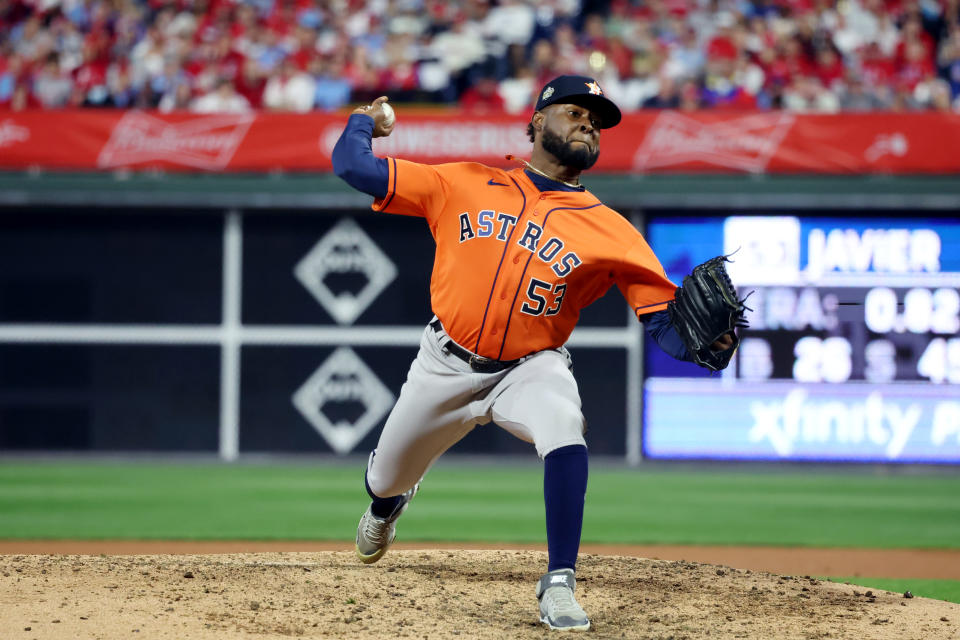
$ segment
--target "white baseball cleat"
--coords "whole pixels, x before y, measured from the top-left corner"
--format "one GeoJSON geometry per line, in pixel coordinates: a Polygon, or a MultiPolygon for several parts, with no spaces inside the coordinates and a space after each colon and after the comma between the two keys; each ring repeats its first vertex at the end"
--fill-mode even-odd
{"type": "Polygon", "coordinates": [[[385,553],[395,538],[396,521],[405,510],[419,488],[419,482],[414,487],[402,495],[403,501],[388,518],[380,518],[372,513],[369,506],[359,521],[356,537],[356,553],[361,562],[368,564],[376,563],[385,553]]]}
{"type": "Polygon", "coordinates": [[[543,575],[537,583],[536,594],[539,601],[540,621],[553,630],[564,631],[587,631],[590,627],[590,622],[585,612],[574,597],[575,583],[575,575],[572,569],[559,569],[543,575]]]}

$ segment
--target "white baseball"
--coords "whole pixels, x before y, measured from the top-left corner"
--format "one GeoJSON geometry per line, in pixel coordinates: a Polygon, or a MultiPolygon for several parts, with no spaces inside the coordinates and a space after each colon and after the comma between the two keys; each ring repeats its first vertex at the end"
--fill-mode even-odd
{"type": "Polygon", "coordinates": [[[385,127],[389,127],[393,125],[395,121],[395,113],[392,107],[388,104],[384,102],[380,105],[384,115],[383,124],[385,127]]]}

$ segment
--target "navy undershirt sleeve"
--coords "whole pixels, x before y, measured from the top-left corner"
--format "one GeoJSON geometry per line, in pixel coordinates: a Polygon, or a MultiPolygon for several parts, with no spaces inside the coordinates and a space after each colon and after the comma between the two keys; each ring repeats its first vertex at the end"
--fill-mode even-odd
{"type": "Polygon", "coordinates": [[[389,183],[389,171],[387,159],[374,156],[372,149],[372,137],[374,126],[374,118],[361,114],[352,114],[349,119],[346,127],[335,145],[331,157],[335,174],[354,188],[379,199],[386,197],[389,183]]]}
{"type": "Polygon", "coordinates": [[[663,310],[640,316],[640,320],[644,322],[647,332],[658,344],[662,350],[677,360],[693,362],[692,357],[671,323],[667,310],[663,310]]]}

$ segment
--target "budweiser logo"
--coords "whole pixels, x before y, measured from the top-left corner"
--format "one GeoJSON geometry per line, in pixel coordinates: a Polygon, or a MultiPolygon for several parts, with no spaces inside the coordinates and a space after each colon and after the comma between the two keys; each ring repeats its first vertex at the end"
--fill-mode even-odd
{"type": "Polygon", "coordinates": [[[654,122],[634,158],[634,168],[640,170],[691,163],[701,163],[753,172],[763,171],[787,134],[795,119],[791,114],[764,114],[744,116],[718,122],[702,122],[674,112],[664,112],[654,122]]]}
{"type": "Polygon", "coordinates": [[[18,142],[26,142],[30,137],[30,130],[26,127],[18,125],[12,120],[8,119],[0,122],[0,147],[4,147],[9,146],[18,142]]]}
{"type": "Polygon", "coordinates": [[[254,116],[250,114],[201,116],[177,123],[172,123],[138,112],[127,112],[114,127],[110,138],[99,154],[97,165],[103,168],[124,166],[160,160],[171,163],[203,169],[220,170],[229,163],[254,120],[254,116]]]}
{"type": "Polygon", "coordinates": [[[875,163],[881,158],[888,155],[896,157],[904,157],[909,150],[909,141],[903,133],[898,132],[890,134],[878,134],[871,145],[865,150],[864,155],[865,160],[870,163],[875,163]]]}
{"type": "MultiPolygon", "coordinates": [[[[504,156],[529,147],[530,143],[526,135],[524,122],[491,123],[477,122],[450,122],[425,121],[420,123],[409,122],[397,127],[389,137],[376,138],[373,143],[375,152],[380,156],[430,158],[439,159],[468,157],[477,159],[483,157],[497,160],[502,163],[504,156]]],[[[319,146],[329,155],[344,128],[339,123],[326,128],[320,136],[319,146]]]]}

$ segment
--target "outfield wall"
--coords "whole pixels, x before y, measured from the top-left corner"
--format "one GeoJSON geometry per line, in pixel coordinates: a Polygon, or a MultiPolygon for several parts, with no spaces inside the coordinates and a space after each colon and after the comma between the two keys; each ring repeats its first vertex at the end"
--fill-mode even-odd
{"type": "MultiPolygon", "coordinates": [[[[366,201],[324,177],[191,178],[128,174],[85,176],[5,174],[0,181],[0,451],[181,452],[217,453],[227,460],[252,453],[353,453],[369,451],[402,383],[430,313],[427,287],[432,261],[432,240],[421,220],[370,214],[366,201]]],[[[763,427],[775,437],[755,438],[760,426],[748,424],[754,411],[750,394],[825,383],[869,398],[865,360],[853,358],[847,379],[791,380],[794,343],[831,336],[825,326],[794,326],[788,342],[780,339],[788,327],[769,327],[757,337],[774,353],[765,379],[755,357],[749,370],[738,359],[727,373],[702,386],[704,372],[687,363],[665,366],[615,290],[586,310],[570,345],[589,427],[588,442],[595,453],[624,456],[633,464],[643,457],[700,458],[830,459],[838,443],[849,445],[857,429],[832,422],[763,427]],[[726,415],[739,416],[737,424],[717,422],[708,414],[677,412],[678,408],[709,410],[706,392],[743,400],[726,415]],[[702,447],[717,436],[729,446],[702,447]]],[[[756,177],[651,179],[639,185],[635,176],[598,176],[596,192],[641,227],[673,221],[692,223],[682,238],[654,248],[675,280],[699,254],[727,252],[722,222],[734,214],[803,220],[868,229],[895,219],[950,227],[960,209],[960,197],[951,179],[846,180],[803,178],[772,183],[756,177]],[[920,219],[908,203],[924,210],[920,219]]],[[[942,325],[922,331],[891,330],[895,350],[903,339],[945,343],[943,377],[934,385],[917,375],[885,380],[902,391],[911,381],[929,390],[931,417],[942,406],[937,448],[918,441],[891,458],[892,421],[883,442],[867,440],[868,425],[861,420],[862,445],[833,459],[952,463],[960,458],[960,419],[950,413],[958,398],[948,346],[952,337],[942,325]]],[[[531,452],[530,447],[494,427],[478,429],[453,451],[475,453],[531,452]]],[[[894,293],[959,288],[947,274],[927,272],[931,282],[905,283],[894,293]]],[[[805,291],[803,281],[754,283],[769,300],[772,288],[805,291]]],[[[886,276],[869,263],[867,292],[886,276]]],[[[915,369],[924,349],[902,355],[915,369]]],[[[934,438],[933,424],[911,431],[934,438]]],[[[828,391],[824,403],[843,403],[828,391]]],[[[909,416],[908,401],[896,410],[909,416]]]]}
{"type": "MultiPolygon", "coordinates": [[[[217,452],[229,460],[241,453],[333,452],[342,454],[370,450],[400,388],[431,312],[428,296],[433,241],[422,221],[355,210],[328,210],[310,215],[272,210],[106,211],[86,208],[38,208],[0,214],[0,400],[0,450],[155,451],[217,452]]],[[[627,449],[624,426],[630,418],[639,429],[639,330],[622,301],[611,296],[590,308],[573,343],[584,403],[590,415],[591,445],[599,452],[623,456],[627,449]],[[627,417],[627,396],[633,397],[634,416],[627,417]]],[[[473,453],[528,451],[529,446],[494,428],[480,430],[460,448],[473,453]]]]}

